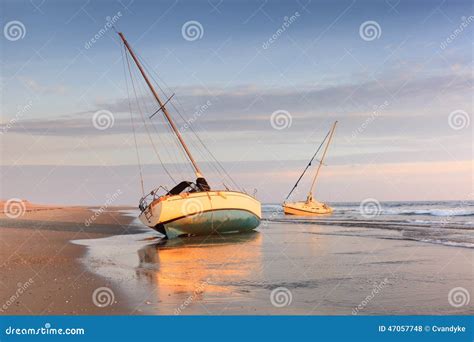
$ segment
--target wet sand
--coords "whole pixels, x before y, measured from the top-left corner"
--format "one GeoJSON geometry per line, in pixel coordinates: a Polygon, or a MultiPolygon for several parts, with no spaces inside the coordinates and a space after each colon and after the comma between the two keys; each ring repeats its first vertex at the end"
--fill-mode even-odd
{"type": "Polygon", "coordinates": [[[74,241],[89,246],[89,252],[83,261],[91,271],[103,275],[117,284],[117,288],[127,293],[134,304],[133,314],[236,315],[246,314],[259,315],[320,315],[427,314],[442,315],[474,313],[472,303],[457,307],[449,303],[448,294],[454,288],[461,287],[473,294],[473,249],[452,247],[397,239],[394,233],[376,239],[365,232],[360,236],[350,235],[362,228],[332,227],[312,225],[293,225],[271,222],[261,226],[257,233],[167,240],[158,239],[156,233],[150,232],[124,237],[111,237],[103,239],[74,241]]]}
{"type": "Polygon", "coordinates": [[[122,212],[110,208],[88,225],[83,224],[95,211],[85,208],[77,207],[28,212],[14,220],[0,215],[0,308],[18,291],[18,282],[24,288],[30,277],[33,281],[1,314],[160,314],[175,315],[211,314],[215,315],[266,314],[336,315],[407,314],[474,314],[473,302],[457,307],[450,304],[448,294],[453,288],[461,287],[473,294],[473,249],[429,244],[416,241],[397,240],[395,236],[374,234],[362,228],[309,225],[290,225],[279,222],[266,222],[255,233],[235,235],[164,240],[156,233],[139,225],[122,212]],[[92,299],[94,290],[105,286],[113,293],[114,301],[103,307],[95,305],[92,299]],[[362,234],[353,236],[358,229],[362,234]]]}

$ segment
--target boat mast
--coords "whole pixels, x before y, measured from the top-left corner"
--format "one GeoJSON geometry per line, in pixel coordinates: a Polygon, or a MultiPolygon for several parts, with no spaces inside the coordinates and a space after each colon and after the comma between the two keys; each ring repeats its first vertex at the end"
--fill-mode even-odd
{"type": "Polygon", "coordinates": [[[184,141],[178,129],[175,124],[171,118],[165,105],[161,100],[158,95],[152,84],[148,78],[141,64],[134,53],[124,36],[122,32],[117,32],[132,57],[144,79],[158,103],[166,118],[177,137],[183,148],[186,154],[191,162],[196,174],[196,178],[203,178],[201,171],[184,141]]]}
{"type": "Polygon", "coordinates": [[[308,201],[311,201],[313,197],[312,196],[316,181],[317,178],[327,152],[328,148],[333,136],[337,123],[337,121],[335,121],[330,132],[329,138],[324,150],[322,157],[320,161],[314,177],[312,183],[308,196],[308,201]]]}

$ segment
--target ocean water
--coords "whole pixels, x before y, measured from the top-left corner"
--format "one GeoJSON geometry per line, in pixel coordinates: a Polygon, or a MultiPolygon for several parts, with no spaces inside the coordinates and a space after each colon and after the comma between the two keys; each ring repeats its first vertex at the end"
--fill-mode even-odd
{"type": "Polygon", "coordinates": [[[327,226],[328,232],[336,234],[341,231],[337,229],[331,230],[331,227],[343,227],[364,228],[351,230],[343,229],[343,234],[371,236],[379,238],[385,238],[407,240],[446,245],[455,247],[474,248],[474,201],[447,201],[425,202],[380,202],[370,199],[362,202],[352,203],[329,203],[334,210],[333,214],[328,216],[304,217],[284,215],[283,210],[280,204],[262,204],[263,226],[271,222],[293,225],[310,225],[327,226]]]}

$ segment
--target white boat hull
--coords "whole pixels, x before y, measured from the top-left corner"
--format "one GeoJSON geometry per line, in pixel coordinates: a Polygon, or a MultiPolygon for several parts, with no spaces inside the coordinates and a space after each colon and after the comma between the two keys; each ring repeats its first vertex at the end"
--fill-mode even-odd
{"type": "Polygon", "coordinates": [[[261,218],[261,205],[256,199],[244,193],[229,191],[210,191],[206,192],[187,193],[161,197],[150,204],[139,216],[140,221],[170,238],[185,235],[204,235],[251,231],[259,226],[261,218]]]}
{"type": "Polygon", "coordinates": [[[283,204],[284,213],[288,215],[309,216],[324,215],[328,215],[332,213],[333,209],[327,205],[323,203],[315,201],[307,202],[306,200],[301,202],[297,202],[287,203],[283,204]]]}

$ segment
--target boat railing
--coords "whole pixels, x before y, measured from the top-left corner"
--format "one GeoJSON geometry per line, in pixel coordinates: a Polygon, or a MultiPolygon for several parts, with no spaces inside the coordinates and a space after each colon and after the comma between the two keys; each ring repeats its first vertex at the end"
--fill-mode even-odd
{"type": "Polygon", "coordinates": [[[143,196],[140,200],[139,205],[139,210],[144,211],[148,206],[150,204],[154,201],[158,199],[169,192],[167,188],[163,186],[159,186],[153,190],[149,193],[143,196]]]}

